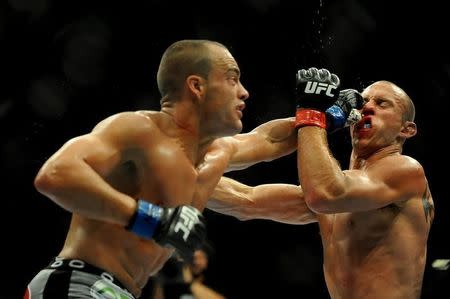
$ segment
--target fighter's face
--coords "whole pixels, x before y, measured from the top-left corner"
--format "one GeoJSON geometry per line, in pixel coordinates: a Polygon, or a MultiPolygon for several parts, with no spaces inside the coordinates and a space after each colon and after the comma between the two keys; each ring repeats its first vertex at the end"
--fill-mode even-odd
{"type": "Polygon", "coordinates": [[[361,121],[352,126],[351,133],[353,146],[355,150],[366,151],[374,151],[397,142],[404,124],[403,117],[406,108],[404,98],[401,93],[397,90],[395,86],[387,82],[376,82],[364,90],[362,94],[366,102],[361,111],[363,116],[361,121]]]}
{"type": "Polygon", "coordinates": [[[218,48],[214,51],[217,56],[214,62],[206,83],[207,87],[202,111],[203,125],[208,134],[218,137],[234,135],[242,131],[242,124],[241,120],[245,106],[244,102],[250,95],[240,82],[240,71],[236,62],[230,53],[225,48],[218,48]]]}

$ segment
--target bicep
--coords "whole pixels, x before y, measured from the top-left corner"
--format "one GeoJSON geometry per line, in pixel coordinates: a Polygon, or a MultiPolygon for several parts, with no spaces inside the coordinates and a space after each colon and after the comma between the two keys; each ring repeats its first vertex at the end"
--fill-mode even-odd
{"type": "Polygon", "coordinates": [[[100,173],[107,173],[125,158],[130,153],[139,151],[144,153],[146,148],[149,148],[154,134],[151,123],[143,116],[136,113],[128,112],[124,112],[110,117],[98,124],[91,133],[80,137],[68,148],[67,155],[77,157],[100,173]]]}
{"type": "Polygon", "coordinates": [[[67,142],[50,158],[49,162],[60,164],[58,165],[70,164],[74,167],[87,164],[100,173],[106,173],[120,161],[123,150],[133,144],[136,149],[139,145],[136,140],[148,140],[139,136],[147,132],[142,124],[142,117],[132,113],[122,113],[110,117],[102,121],[95,127],[91,133],[76,137],[67,142]]]}
{"type": "Polygon", "coordinates": [[[356,170],[344,171],[345,179],[345,193],[335,200],[337,201],[342,200],[345,206],[345,211],[354,210],[368,210],[382,207],[392,203],[397,197],[397,190],[390,185],[383,179],[384,175],[371,175],[364,171],[356,170]]]}
{"type": "Polygon", "coordinates": [[[120,159],[117,147],[112,143],[99,136],[92,134],[88,134],[74,138],[65,143],[49,160],[46,164],[70,164],[72,168],[79,164],[86,164],[100,173],[108,172],[110,167],[117,163],[117,160],[120,159]]]}
{"type": "Polygon", "coordinates": [[[391,166],[382,168],[380,167],[366,171],[362,170],[352,170],[344,171],[345,192],[333,200],[330,206],[331,213],[364,211],[381,208],[391,204],[400,202],[408,199],[415,195],[418,183],[420,186],[421,177],[420,172],[411,169],[407,169],[400,167],[391,166]]]}

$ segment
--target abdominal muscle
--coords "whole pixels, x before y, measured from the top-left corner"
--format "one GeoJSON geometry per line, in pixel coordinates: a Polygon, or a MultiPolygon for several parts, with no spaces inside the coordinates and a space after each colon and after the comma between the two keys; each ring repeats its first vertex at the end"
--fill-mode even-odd
{"type": "Polygon", "coordinates": [[[134,295],[138,297],[150,276],[155,275],[163,266],[173,253],[173,249],[165,248],[160,246],[152,240],[145,240],[127,231],[122,227],[112,224],[106,223],[84,218],[74,215],[65,244],[59,256],[65,258],[79,259],[84,261],[110,273],[115,277],[134,295]]]}
{"type": "Polygon", "coordinates": [[[331,298],[359,299],[397,298],[411,299],[420,297],[421,285],[426,254],[423,245],[412,247],[406,238],[402,238],[398,233],[393,236],[387,235],[376,244],[372,246],[369,238],[360,242],[346,240],[330,243],[324,248],[324,267],[325,277],[331,298]],[[394,238],[399,239],[399,241],[392,240],[394,238]]]}

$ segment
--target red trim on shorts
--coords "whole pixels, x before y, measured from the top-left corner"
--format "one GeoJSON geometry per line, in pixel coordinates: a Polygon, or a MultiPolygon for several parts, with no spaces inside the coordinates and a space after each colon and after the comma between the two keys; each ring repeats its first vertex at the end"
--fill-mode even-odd
{"type": "Polygon", "coordinates": [[[30,299],[31,297],[31,293],[29,288],[27,287],[26,291],[24,295],[23,299],[30,299]]]}

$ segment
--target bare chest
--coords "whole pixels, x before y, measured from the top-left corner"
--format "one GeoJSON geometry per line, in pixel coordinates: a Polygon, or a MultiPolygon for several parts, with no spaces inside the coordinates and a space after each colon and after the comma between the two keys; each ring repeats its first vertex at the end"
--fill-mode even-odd
{"type": "Polygon", "coordinates": [[[122,175],[128,183],[121,186],[123,190],[127,190],[129,194],[137,198],[141,198],[163,206],[192,205],[201,210],[205,207],[208,200],[228,164],[228,158],[219,152],[211,153],[206,154],[200,165],[195,165],[187,158],[185,154],[178,150],[167,150],[158,152],[149,158],[145,158],[137,159],[133,167],[128,166],[128,170],[122,171],[122,175]]]}
{"type": "Polygon", "coordinates": [[[394,221],[399,214],[399,208],[395,206],[388,206],[383,208],[366,212],[350,213],[342,213],[328,216],[328,217],[321,221],[321,229],[325,244],[329,244],[335,246],[355,246],[359,248],[369,248],[379,243],[380,240],[385,238],[390,232],[394,221]]]}

